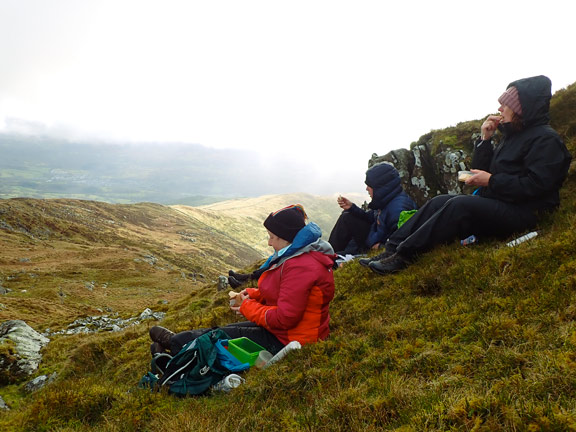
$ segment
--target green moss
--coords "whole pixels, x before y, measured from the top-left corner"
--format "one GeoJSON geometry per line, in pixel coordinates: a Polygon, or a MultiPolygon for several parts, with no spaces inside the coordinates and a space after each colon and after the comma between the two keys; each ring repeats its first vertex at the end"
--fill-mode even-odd
{"type": "Polygon", "coordinates": [[[2,366],[0,369],[0,386],[10,384],[18,381],[18,380],[22,378],[14,374],[15,367],[18,360],[18,358],[15,354],[15,343],[10,339],[5,338],[0,341],[0,365],[2,366]]]}

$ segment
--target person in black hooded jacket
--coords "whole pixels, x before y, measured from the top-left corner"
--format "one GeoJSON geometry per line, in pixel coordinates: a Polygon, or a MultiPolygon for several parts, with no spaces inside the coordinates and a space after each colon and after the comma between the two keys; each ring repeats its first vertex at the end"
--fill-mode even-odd
{"type": "Polygon", "coordinates": [[[544,76],[537,76],[513,81],[498,100],[500,104],[499,115],[489,115],[481,126],[481,137],[475,144],[472,162],[472,176],[466,180],[466,184],[479,187],[474,195],[440,195],[427,202],[419,211],[391,236],[385,246],[386,253],[380,260],[371,262],[368,266],[378,274],[388,274],[401,270],[413,262],[418,254],[429,250],[436,245],[458,239],[463,239],[471,235],[481,236],[492,236],[504,238],[512,234],[534,229],[543,214],[555,209],[560,203],[559,190],[568,172],[571,156],[558,134],[549,124],[549,105],[551,97],[551,80],[544,76]],[[492,144],[492,136],[497,129],[503,136],[495,149],[492,144]]]}
{"type": "Polygon", "coordinates": [[[371,198],[367,212],[344,197],[338,197],[338,204],[343,210],[330,234],[329,241],[336,253],[342,255],[363,253],[370,249],[377,249],[384,244],[392,232],[396,230],[400,213],[403,211],[416,209],[417,207],[413,200],[406,194],[402,187],[399,173],[392,165],[385,162],[381,162],[374,165],[367,170],[365,180],[367,190],[371,198]]]}

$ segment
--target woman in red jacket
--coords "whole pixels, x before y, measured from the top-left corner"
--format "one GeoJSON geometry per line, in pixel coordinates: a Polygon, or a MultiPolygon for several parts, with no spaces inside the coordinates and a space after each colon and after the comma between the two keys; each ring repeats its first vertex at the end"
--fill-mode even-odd
{"type": "MultiPolygon", "coordinates": [[[[278,352],[291,341],[297,341],[302,344],[311,343],[328,338],[329,331],[329,304],[334,296],[333,268],[335,256],[330,244],[321,239],[321,230],[314,222],[305,223],[307,216],[301,205],[291,205],[270,214],[264,222],[269,234],[268,245],[274,248],[274,253],[261,268],[262,273],[258,281],[258,288],[247,288],[240,293],[242,301],[240,306],[231,306],[232,310],[250,321],[235,323],[221,327],[231,338],[246,337],[257,343],[273,354],[278,352]]],[[[158,326],[150,328],[150,337],[154,342],[151,347],[153,354],[168,349],[174,355],[188,342],[210,329],[186,331],[176,334],[158,326]]]]}

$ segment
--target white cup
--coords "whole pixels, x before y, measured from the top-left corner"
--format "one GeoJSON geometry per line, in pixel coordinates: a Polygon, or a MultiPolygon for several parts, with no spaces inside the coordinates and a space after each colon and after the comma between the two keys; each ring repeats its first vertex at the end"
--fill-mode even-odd
{"type": "Polygon", "coordinates": [[[273,356],[270,352],[264,350],[260,352],[255,362],[255,366],[260,369],[264,367],[273,356]]]}

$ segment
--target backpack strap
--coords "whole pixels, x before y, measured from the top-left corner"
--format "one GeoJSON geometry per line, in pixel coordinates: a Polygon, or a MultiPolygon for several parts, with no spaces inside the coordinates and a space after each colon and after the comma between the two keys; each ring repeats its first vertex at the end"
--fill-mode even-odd
{"type": "Polygon", "coordinates": [[[151,361],[150,367],[152,374],[157,374],[159,373],[163,375],[165,372],[168,364],[172,358],[171,354],[165,353],[155,353],[151,361]]]}
{"type": "Polygon", "coordinates": [[[170,383],[170,380],[175,376],[176,376],[184,370],[189,366],[196,360],[198,356],[198,352],[195,352],[192,358],[187,362],[168,376],[163,376],[159,382],[160,386],[164,386],[165,384],[170,383]]]}

